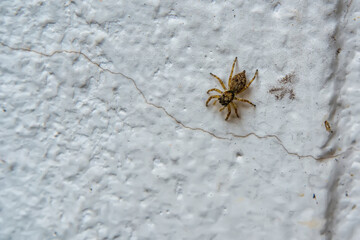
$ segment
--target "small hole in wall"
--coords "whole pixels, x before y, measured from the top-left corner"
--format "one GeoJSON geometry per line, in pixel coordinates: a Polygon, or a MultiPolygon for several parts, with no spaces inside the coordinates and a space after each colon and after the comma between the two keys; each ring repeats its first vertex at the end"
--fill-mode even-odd
{"type": "Polygon", "coordinates": [[[282,3],[278,2],[274,4],[276,5],[273,6],[273,10],[274,12],[278,12],[281,6],[281,4],[282,3]]]}
{"type": "Polygon", "coordinates": [[[242,156],[243,158],[243,153],[239,151],[236,153],[236,161],[238,162],[242,162],[243,160],[242,156]]]}

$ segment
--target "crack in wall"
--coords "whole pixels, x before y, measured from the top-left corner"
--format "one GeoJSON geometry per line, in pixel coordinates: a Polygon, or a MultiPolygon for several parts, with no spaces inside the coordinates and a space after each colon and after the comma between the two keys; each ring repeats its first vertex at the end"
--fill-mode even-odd
{"type": "MultiPolygon", "coordinates": [[[[85,54],[80,51],[68,50],[57,50],[49,54],[41,52],[27,48],[22,48],[12,47],[2,42],[0,42],[1,45],[10,49],[14,51],[23,51],[30,52],[47,57],[51,57],[57,54],[65,53],[74,54],[78,54],[84,57],[88,61],[102,70],[110,73],[115,75],[119,75],[131,81],[136,89],[140,94],[144,100],[146,104],[161,110],[169,117],[175,121],[176,123],[184,128],[195,131],[200,131],[210,135],[218,139],[223,140],[231,140],[231,138],[218,135],[205,129],[201,128],[188,126],[183,123],[171,114],[162,106],[149,102],[142,90],[138,86],[136,82],[133,78],[129,77],[124,74],[120,72],[115,72],[109,69],[102,67],[99,63],[95,62],[89,57],[85,54]]],[[[340,153],[334,155],[334,151],[326,153],[319,157],[316,157],[312,155],[302,155],[295,152],[291,152],[285,147],[283,143],[279,137],[273,134],[269,134],[262,136],[258,135],[253,132],[251,132],[245,135],[239,135],[231,133],[226,133],[226,135],[230,135],[235,138],[246,138],[252,135],[259,139],[266,139],[271,138],[276,139],[279,145],[286,151],[288,155],[296,156],[300,159],[309,158],[319,161],[325,160],[338,157],[355,148],[350,147],[346,150],[340,153]]]]}
{"type": "MultiPolygon", "coordinates": [[[[334,95],[330,101],[331,108],[330,110],[329,119],[333,119],[336,118],[336,114],[341,106],[341,90],[345,84],[346,78],[346,73],[345,69],[348,64],[345,60],[341,61],[342,59],[338,57],[340,53],[344,48],[344,52],[350,48],[345,45],[343,33],[347,27],[348,23],[347,15],[352,4],[353,0],[341,0],[336,3],[336,8],[335,16],[337,20],[337,24],[332,37],[333,41],[333,48],[337,49],[331,65],[332,71],[331,75],[327,78],[327,82],[334,81],[334,95]]],[[[339,168],[335,167],[330,177],[328,184],[328,188],[327,205],[325,209],[325,218],[326,220],[320,234],[325,235],[325,239],[329,240],[333,239],[336,233],[336,227],[340,226],[336,223],[336,213],[341,210],[338,205],[341,199],[340,197],[339,182],[342,176],[345,174],[349,167],[345,163],[343,168],[339,168]]],[[[327,142],[324,145],[324,147],[329,144],[332,138],[336,134],[332,133],[329,137],[327,142]]],[[[355,144],[348,149],[353,149],[353,151],[359,151],[359,149],[354,146],[355,144]]],[[[345,158],[350,155],[348,155],[343,157],[345,158]]],[[[339,119],[335,122],[338,123],[339,119]]],[[[345,156],[346,152],[343,153],[345,156]]]]}

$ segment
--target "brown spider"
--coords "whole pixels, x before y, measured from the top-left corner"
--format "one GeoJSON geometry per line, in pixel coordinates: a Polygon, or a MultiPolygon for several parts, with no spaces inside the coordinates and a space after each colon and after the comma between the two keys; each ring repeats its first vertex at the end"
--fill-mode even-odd
{"type": "MultiPolygon", "coordinates": [[[[245,70],[242,72],[237,74],[232,77],[235,64],[237,60],[237,56],[233,63],[228,83],[229,89],[226,88],[223,81],[218,77],[210,72],[210,75],[214,77],[218,80],[225,91],[224,92],[216,88],[211,89],[207,91],[208,95],[212,90],[218,92],[222,95],[214,95],[209,97],[206,103],[206,107],[212,99],[216,98],[223,107],[219,111],[224,110],[227,106],[228,110],[228,113],[225,119],[227,121],[231,113],[231,105],[235,110],[236,116],[239,118],[236,105],[234,104],[233,100],[236,100],[248,103],[255,107],[257,106],[250,101],[241,98],[237,98],[236,95],[246,90],[254,80],[258,73],[258,70],[256,70],[255,74],[251,81],[246,85],[247,78],[246,80],[245,70]]],[[[217,104],[215,100],[214,105],[217,104]]]]}

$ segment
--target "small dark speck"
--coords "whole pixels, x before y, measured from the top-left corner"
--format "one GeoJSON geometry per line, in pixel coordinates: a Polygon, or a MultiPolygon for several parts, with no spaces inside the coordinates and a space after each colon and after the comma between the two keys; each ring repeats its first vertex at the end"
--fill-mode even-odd
{"type": "Polygon", "coordinates": [[[338,48],[336,52],[337,54],[338,55],[341,51],[343,49],[339,48],[338,48]]]}
{"type": "Polygon", "coordinates": [[[313,199],[316,199],[316,195],[314,193],[313,195],[313,199]]]}
{"type": "Polygon", "coordinates": [[[6,112],[8,110],[4,109],[3,108],[3,112],[6,112]]]}
{"type": "Polygon", "coordinates": [[[12,163],[9,167],[10,172],[11,171],[14,171],[15,167],[14,163],[13,165],[12,163]]]}
{"type": "Polygon", "coordinates": [[[347,191],[345,194],[346,198],[347,197],[349,196],[347,191]]]}

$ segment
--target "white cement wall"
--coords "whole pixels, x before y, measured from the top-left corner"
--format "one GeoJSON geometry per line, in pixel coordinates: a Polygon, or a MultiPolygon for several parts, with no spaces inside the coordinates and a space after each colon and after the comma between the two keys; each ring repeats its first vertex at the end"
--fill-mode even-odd
{"type": "Polygon", "coordinates": [[[270,239],[360,239],[360,160],[359,155],[360,69],[359,32],[360,0],[316,1],[123,1],[108,0],[78,1],[2,0],[0,7],[0,239],[270,239]],[[205,107],[208,89],[222,86],[208,73],[213,72],[227,82],[233,60],[238,56],[235,73],[245,70],[250,79],[258,68],[259,74],[248,90],[240,95],[256,104],[256,108],[241,102],[237,103],[240,119],[233,113],[228,121],[224,120],[227,111],[219,112],[220,105],[205,107]],[[325,129],[324,120],[331,124],[332,134],[325,129]]]}

